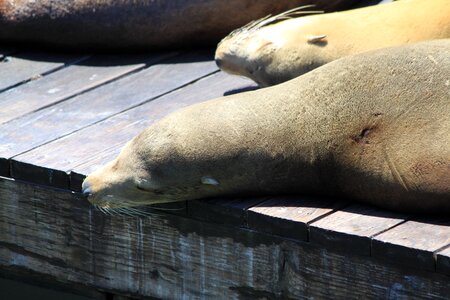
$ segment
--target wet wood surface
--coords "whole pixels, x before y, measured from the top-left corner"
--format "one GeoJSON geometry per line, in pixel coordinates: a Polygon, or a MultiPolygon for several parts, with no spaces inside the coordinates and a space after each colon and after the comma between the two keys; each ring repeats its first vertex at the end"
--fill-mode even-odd
{"type": "Polygon", "coordinates": [[[182,295],[211,298],[221,295],[237,298],[287,298],[344,296],[347,291],[350,298],[428,298],[443,299],[450,294],[450,217],[426,217],[394,213],[340,199],[319,199],[302,196],[197,200],[173,204],[173,211],[148,210],[151,217],[106,216],[92,209],[78,193],[85,175],[114,158],[126,142],[146,127],[176,109],[224,95],[255,89],[255,85],[249,80],[220,73],[213,61],[212,50],[132,55],[128,56],[110,55],[29,53],[18,49],[0,48],[0,174],[0,183],[0,271],[25,277],[37,282],[54,280],[65,286],[84,286],[125,296],[176,298],[182,295]],[[349,293],[348,286],[355,286],[349,293]]]}

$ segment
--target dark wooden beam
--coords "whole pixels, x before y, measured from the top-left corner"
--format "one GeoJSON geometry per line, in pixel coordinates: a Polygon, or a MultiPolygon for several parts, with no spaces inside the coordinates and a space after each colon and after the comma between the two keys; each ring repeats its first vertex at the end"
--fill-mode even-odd
{"type": "Polygon", "coordinates": [[[440,273],[392,264],[370,257],[333,251],[333,249],[266,234],[240,226],[216,224],[175,215],[157,214],[144,218],[121,216],[108,216],[92,209],[79,194],[0,178],[0,269],[4,272],[21,272],[25,277],[28,272],[42,274],[42,279],[67,284],[79,285],[118,294],[139,297],[147,296],[176,299],[181,297],[230,298],[269,298],[273,299],[316,298],[344,299],[361,298],[372,298],[445,299],[450,293],[450,277],[440,273]]]}

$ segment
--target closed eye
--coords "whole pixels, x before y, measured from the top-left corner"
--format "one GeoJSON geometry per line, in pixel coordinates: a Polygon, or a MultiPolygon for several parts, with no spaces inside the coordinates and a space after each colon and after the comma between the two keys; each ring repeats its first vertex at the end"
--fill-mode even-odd
{"type": "Polygon", "coordinates": [[[151,192],[139,186],[136,186],[137,189],[144,192],[151,192]]]}
{"type": "Polygon", "coordinates": [[[139,190],[147,193],[151,193],[155,195],[164,195],[165,193],[164,191],[153,189],[155,190],[147,190],[141,187],[137,186],[135,187],[139,190]]]}

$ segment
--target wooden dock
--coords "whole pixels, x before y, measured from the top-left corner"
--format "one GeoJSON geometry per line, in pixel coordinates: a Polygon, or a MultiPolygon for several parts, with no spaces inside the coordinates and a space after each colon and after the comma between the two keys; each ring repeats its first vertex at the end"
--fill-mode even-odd
{"type": "Polygon", "coordinates": [[[172,299],[450,299],[450,216],[439,218],[395,213],[351,202],[301,197],[276,197],[236,199],[218,199],[177,203],[164,206],[175,210],[146,209],[151,216],[141,217],[105,215],[91,207],[79,192],[85,175],[115,157],[126,141],[169,112],[200,101],[256,88],[249,80],[220,73],[212,59],[212,50],[131,55],[105,55],[40,53],[0,47],[0,276],[85,295],[97,299],[119,299],[148,297],[172,299]]]}

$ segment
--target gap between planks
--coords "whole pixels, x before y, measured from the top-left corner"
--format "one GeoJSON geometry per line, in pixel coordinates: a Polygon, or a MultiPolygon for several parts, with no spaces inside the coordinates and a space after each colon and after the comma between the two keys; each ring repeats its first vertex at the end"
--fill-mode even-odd
{"type": "MultiPolygon", "coordinates": [[[[45,109],[84,94],[120,79],[138,72],[155,64],[163,62],[179,54],[176,52],[164,53],[148,55],[144,55],[128,57],[132,62],[125,65],[119,64],[125,60],[122,56],[93,56],[86,60],[81,65],[75,64],[68,66],[59,72],[50,74],[53,75],[42,78],[39,82],[34,81],[13,90],[14,94],[8,96],[10,102],[18,101],[13,97],[18,97],[27,99],[27,104],[31,106],[29,110],[22,113],[23,107],[16,106],[16,111],[19,110],[21,114],[14,115],[14,110],[0,113],[0,124],[6,124],[20,118],[24,118],[45,109]],[[69,78],[74,76],[81,77],[86,74],[77,74],[77,69],[89,64],[90,61],[97,62],[97,60],[107,60],[112,62],[112,67],[106,68],[102,68],[104,78],[99,78],[93,83],[89,81],[81,83],[79,87],[75,86],[66,87],[69,91],[60,96],[56,95],[53,97],[47,94],[50,92],[55,93],[61,89],[57,86],[53,86],[56,82],[61,81],[61,77],[70,77],[65,79],[69,81],[76,81],[69,78]],[[39,87],[42,91],[42,85],[47,85],[45,94],[36,91],[39,87]],[[31,103],[38,99],[40,100],[38,104],[31,103]]],[[[98,75],[99,67],[91,67],[92,76],[97,77],[103,77],[98,75]]],[[[61,86],[67,82],[60,82],[61,86]]],[[[0,92],[0,103],[2,95],[0,92]]]]}
{"type": "MultiPolygon", "coordinates": [[[[39,65],[34,68],[27,66],[25,72],[19,72],[14,80],[10,82],[6,85],[2,87],[0,85],[0,93],[2,93],[20,86],[22,85],[41,78],[56,72],[69,66],[83,61],[88,59],[91,55],[82,55],[84,56],[76,55],[70,55],[54,54],[53,53],[54,57],[50,56],[49,60],[59,60],[62,61],[58,63],[54,62],[48,64],[50,65],[43,64],[41,67],[39,65]]],[[[22,52],[18,52],[11,56],[7,56],[8,60],[7,61],[3,60],[2,64],[12,64],[17,59],[23,60],[24,59],[18,58],[21,54],[25,56],[29,55],[33,56],[36,53],[22,52]]],[[[31,60],[30,59],[29,64],[38,64],[31,60]]],[[[10,74],[16,70],[8,70],[10,74]]]]}
{"type": "MultiPolygon", "coordinates": [[[[74,121],[69,124],[65,125],[68,128],[60,128],[56,127],[56,132],[52,134],[53,128],[50,132],[44,133],[44,137],[45,138],[31,136],[32,140],[31,143],[22,136],[25,136],[18,133],[20,123],[12,122],[3,127],[3,134],[7,134],[3,137],[4,145],[8,146],[8,139],[12,146],[11,150],[4,152],[4,158],[11,158],[23,153],[27,152],[31,149],[33,149],[74,132],[91,124],[96,123],[123,112],[159,97],[175,89],[179,89],[213,73],[217,72],[217,67],[212,65],[212,63],[208,61],[199,63],[197,65],[189,62],[189,59],[205,57],[196,52],[181,55],[182,62],[186,61],[186,63],[179,65],[181,66],[166,64],[155,68],[150,67],[141,71],[125,77],[126,78],[114,82],[112,86],[117,86],[117,83],[129,84],[122,80],[127,79],[128,81],[137,79],[143,72],[150,75],[155,73],[156,78],[152,82],[156,85],[153,90],[146,87],[146,92],[139,94],[138,91],[132,91],[133,97],[138,98],[131,101],[125,96],[123,103],[122,103],[116,99],[115,107],[110,110],[105,117],[99,117],[95,114],[95,119],[87,119],[84,124],[74,121]],[[164,71],[169,78],[162,78],[164,84],[157,86],[158,76],[165,75],[164,71]],[[183,69],[189,68],[190,72],[188,72],[189,76],[182,74],[176,75],[180,68],[183,69]],[[14,138],[18,134],[23,137],[18,140],[14,138]],[[172,78],[175,73],[177,79],[173,82],[172,78]],[[15,135],[9,136],[12,132],[16,132],[15,135]],[[45,136],[49,134],[48,138],[45,136]]],[[[56,106],[62,107],[68,109],[76,107],[79,105],[78,96],[74,99],[67,101],[56,106]],[[70,101],[69,105],[66,104],[70,101]]],[[[25,127],[27,123],[23,123],[21,133],[22,131],[25,135],[32,130],[34,125],[39,118],[35,120],[29,118],[31,123],[25,127]]],[[[129,93],[129,91],[121,89],[120,93],[114,92],[113,95],[117,98],[121,98],[121,93],[129,93]]],[[[93,100],[90,97],[92,92],[82,96],[84,102],[93,100]]],[[[110,105],[108,101],[100,104],[108,110],[110,105]]],[[[53,112],[48,110],[47,115],[51,118],[58,118],[50,114],[53,112]]],[[[99,88],[92,91],[99,93],[101,88],[99,88]]],[[[112,84],[104,85],[101,87],[108,87],[112,84]]],[[[44,121],[44,124],[50,125],[50,123],[44,121]]],[[[5,165],[3,158],[2,165],[5,165]]],[[[107,100],[105,95],[101,95],[107,100]]],[[[14,173],[11,169],[10,174],[14,173]]],[[[83,115],[82,120],[86,118],[83,115]]],[[[38,131],[42,134],[42,130],[38,131]]],[[[5,176],[9,174],[1,174],[5,176]]],[[[64,126],[65,119],[62,125],[64,126]]],[[[141,81],[146,79],[144,77],[141,81]]],[[[142,82],[142,84],[147,82],[142,82]]],[[[42,118],[40,122],[42,123],[42,118]]]]}
{"type": "MultiPolygon", "coordinates": [[[[205,77],[186,87],[173,91],[168,94],[128,110],[108,119],[78,131],[64,138],[60,138],[46,145],[42,145],[35,150],[19,156],[15,158],[16,169],[20,167],[19,173],[35,168],[32,165],[50,167],[50,169],[40,168],[41,172],[54,170],[52,176],[59,175],[66,178],[66,173],[73,173],[69,176],[74,179],[73,169],[80,170],[75,166],[96,160],[94,153],[101,157],[105,157],[99,164],[103,164],[106,160],[111,160],[124,143],[153,122],[168,113],[184,106],[207,100],[211,97],[217,97],[227,90],[249,84],[249,82],[219,73],[215,73],[205,77]],[[108,140],[109,146],[105,151],[105,144],[98,142],[102,140],[108,140]],[[82,152],[76,150],[80,148],[80,141],[85,141],[82,152]],[[74,153],[67,155],[60,156],[60,153],[74,153]],[[205,87],[212,87],[208,91],[205,87]],[[130,119],[135,121],[128,123],[130,119]]],[[[75,179],[75,184],[71,182],[71,189],[79,191],[84,174],[75,179]]],[[[31,176],[18,176],[25,180],[33,181],[31,176]]],[[[44,172],[36,178],[46,178],[44,172]]],[[[16,173],[12,175],[17,179],[16,173]]]]}

